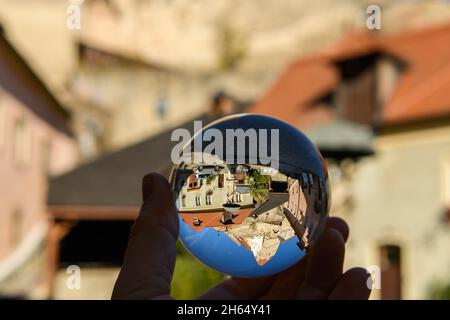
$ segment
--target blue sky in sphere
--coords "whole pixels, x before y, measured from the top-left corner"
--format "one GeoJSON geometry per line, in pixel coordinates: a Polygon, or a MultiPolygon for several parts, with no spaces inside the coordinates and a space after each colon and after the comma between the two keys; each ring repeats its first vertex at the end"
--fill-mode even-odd
{"type": "Polygon", "coordinates": [[[298,240],[297,235],[280,244],[276,253],[267,263],[262,266],[258,265],[251,251],[235,243],[225,234],[212,228],[205,228],[199,231],[195,231],[183,221],[180,216],[180,238],[182,242],[191,254],[208,266],[222,273],[234,276],[243,277],[259,277],[274,274],[286,269],[294,264],[302,258],[305,254],[297,245],[298,240]]]}

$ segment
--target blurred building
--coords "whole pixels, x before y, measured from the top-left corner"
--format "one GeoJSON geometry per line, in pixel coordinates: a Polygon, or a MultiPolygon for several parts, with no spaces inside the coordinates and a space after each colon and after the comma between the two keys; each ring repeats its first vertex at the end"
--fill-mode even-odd
{"type": "MultiPolygon", "coordinates": [[[[328,160],[334,192],[332,212],[342,216],[349,222],[352,232],[347,251],[346,266],[381,266],[381,290],[374,290],[372,298],[425,298],[433,281],[448,281],[449,267],[448,205],[449,201],[449,150],[450,104],[445,93],[448,88],[450,53],[446,45],[450,40],[450,25],[441,26],[407,31],[391,35],[361,32],[350,33],[330,48],[292,63],[263,97],[250,108],[252,112],[271,115],[291,123],[308,134],[315,142],[328,160]]],[[[59,269],[69,262],[84,261],[73,252],[91,247],[98,237],[94,230],[102,230],[102,238],[117,240],[114,252],[105,255],[105,261],[120,266],[119,251],[123,252],[126,241],[127,225],[107,230],[106,225],[115,221],[131,221],[140,202],[139,179],[149,171],[168,172],[170,165],[170,129],[151,138],[102,157],[52,181],[49,199],[49,209],[55,220],[56,229],[68,223],[70,232],[55,240],[55,250],[60,253],[60,259],[55,260],[55,279],[65,269],[59,269]]],[[[98,262],[98,252],[107,252],[107,241],[91,252],[86,262],[98,262]]],[[[181,127],[191,127],[189,121],[181,127]]]]}
{"type": "MultiPolygon", "coordinates": [[[[0,0],[0,18],[8,31],[8,38],[33,68],[47,88],[71,111],[74,133],[81,156],[92,161],[52,180],[48,202],[53,224],[46,244],[29,240],[51,249],[48,259],[42,262],[50,275],[46,284],[54,289],[55,297],[108,298],[120,264],[130,225],[140,203],[140,178],[151,170],[168,174],[171,126],[188,127],[193,123],[185,119],[203,118],[210,94],[222,88],[241,100],[253,100],[265,90],[283,65],[294,57],[315,52],[332,43],[355,26],[365,27],[366,9],[371,0],[324,1],[260,0],[241,2],[227,0],[209,1],[173,0],[85,0],[82,4],[82,30],[69,30],[66,26],[68,2],[54,0],[37,2],[0,0]],[[65,286],[65,265],[81,262],[84,271],[83,290],[69,292],[65,286]]],[[[448,20],[450,16],[448,0],[413,1],[377,0],[382,9],[382,38],[355,33],[333,49],[298,61],[291,65],[255,108],[257,112],[275,115],[293,123],[317,142],[329,161],[333,182],[334,213],[346,215],[352,226],[352,238],[347,263],[365,265],[385,263],[395,297],[423,297],[429,282],[449,272],[445,249],[448,215],[441,215],[450,196],[446,113],[449,107],[444,93],[448,86],[446,28],[387,36],[392,32],[448,20]],[[382,234],[382,229],[392,236],[392,240],[382,234]]],[[[17,94],[19,103],[14,104],[12,92],[5,89],[0,94],[0,164],[8,172],[1,187],[6,202],[29,212],[43,212],[46,185],[39,167],[39,141],[34,139],[30,170],[12,169],[13,130],[20,137],[25,135],[19,120],[18,130],[13,129],[12,110],[22,109],[29,119],[24,127],[29,128],[40,122],[39,130],[49,127],[56,140],[71,140],[69,135],[32,111],[47,109],[24,98],[46,90],[14,64],[7,63],[26,89],[17,94]],[[26,185],[30,199],[12,200],[26,185]]],[[[8,292],[33,292],[36,268],[18,268],[28,255],[11,248],[11,235],[22,229],[22,215],[10,224],[13,209],[0,207],[9,224],[0,223],[0,261],[17,261],[0,268],[0,279],[14,269],[14,277],[7,277],[8,292]]],[[[63,172],[74,151],[67,151],[51,138],[52,174],[63,172]]],[[[44,93],[37,101],[46,100],[49,106],[57,104],[44,93]]],[[[31,240],[31,221],[25,231],[31,240]]],[[[2,80],[14,74],[1,72],[2,80]]],[[[2,56],[10,51],[1,49],[2,56]]]]}
{"type": "Polygon", "coordinates": [[[245,181],[245,174],[237,175],[232,173],[225,167],[221,168],[217,174],[208,179],[196,176],[194,172],[188,177],[187,182],[180,191],[178,200],[180,212],[188,214],[193,213],[224,211],[224,202],[226,201],[231,204],[239,205],[241,208],[254,207],[254,198],[249,190],[245,190],[241,193],[237,191],[237,186],[243,186],[245,181]]]}
{"type": "MultiPolygon", "coordinates": [[[[238,99],[251,101],[260,96],[284,65],[294,57],[314,52],[334,42],[344,33],[356,26],[363,27],[366,23],[366,9],[372,0],[321,1],[263,0],[249,0],[244,3],[229,0],[203,1],[177,0],[109,0],[59,1],[41,1],[34,3],[0,0],[0,18],[9,31],[11,39],[53,92],[71,111],[81,156],[88,159],[142,140],[204,112],[208,95],[222,87],[238,99]],[[72,30],[66,27],[68,5],[80,5],[81,15],[81,28],[72,30]]],[[[385,33],[448,19],[450,15],[448,2],[444,0],[412,1],[378,0],[383,15],[381,32],[385,33]]]]}
{"type": "Polygon", "coordinates": [[[77,109],[74,119],[74,124],[79,136],[80,149],[84,158],[89,159],[97,156],[107,151],[116,150],[149,137],[167,129],[183,123],[185,119],[189,119],[200,115],[208,106],[211,89],[208,84],[211,75],[205,73],[193,72],[172,68],[153,62],[141,60],[125,54],[112,51],[106,51],[94,45],[82,42],[78,44],[79,58],[79,66],[69,81],[68,86],[77,109]]]}
{"type": "Polygon", "coordinates": [[[224,222],[224,217],[228,213],[222,209],[211,210],[206,212],[190,213],[183,212],[179,212],[181,217],[186,224],[196,231],[199,231],[205,228],[223,228],[227,229],[236,225],[240,225],[252,212],[255,208],[243,208],[236,211],[229,215],[228,223],[224,222]]]}
{"type": "Polygon", "coordinates": [[[48,177],[62,173],[74,166],[78,158],[77,147],[69,123],[69,115],[8,41],[4,33],[0,30],[0,174],[2,181],[0,185],[0,292],[22,294],[17,290],[22,285],[37,283],[42,280],[43,274],[37,274],[30,270],[12,286],[4,286],[20,269],[40,258],[47,234],[47,210],[46,201],[47,197],[48,177]]]}
{"type": "MultiPolygon", "coordinates": [[[[108,299],[112,291],[112,287],[118,275],[128,240],[129,231],[141,204],[141,178],[149,172],[158,172],[168,177],[172,168],[171,151],[178,141],[171,141],[172,127],[158,134],[139,142],[109,153],[83,164],[51,180],[48,195],[48,212],[52,219],[51,230],[47,248],[50,253],[46,262],[49,276],[45,285],[51,297],[57,298],[108,299]],[[66,267],[74,264],[80,266],[87,277],[81,290],[69,290],[66,286],[66,267]]],[[[179,126],[194,134],[194,120],[199,120],[206,124],[231,112],[242,112],[246,105],[233,100],[231,109],[227,107],[229,98],[226,94],[222,94],[220,99],[213,98],[210,112],[184,122],[179,126]]]]}
{"type": "Polygon", "coordinates": [[[281,243],[296,235],[289,221],[283,213],[282,207],[276,207],[257,216],[249,216],[241,223],[233,226],[217,228],[217,230],[222,231],[234,242],[238,245],[250,250],[254,256],[257,263],[262,266],[270,260],[276,253],[281,243]]]}
{"type": "Polygon", "coordinates": [[[297,60],[289,66],[270,90],[251,108],[251,112],[267,114],[287,121],[305,132],[313,139],[329,162],[334,202],[331,213],[341,215],[350,224],[351,230],[346,259],[346,266],[365,266],[376,272],[379,265],[381,273],[381,290],[374,289],[371,297],[386,299],[415,299],[426,298],[431,286],[436,282],[448,283],[450,275],[450,256],[448,250],[450,243],[448,210],[450,203],[450,97],[450,24],[414,29],[387,36],[364,31],[351,33],[330,48],[312,56],[297,60]]]}

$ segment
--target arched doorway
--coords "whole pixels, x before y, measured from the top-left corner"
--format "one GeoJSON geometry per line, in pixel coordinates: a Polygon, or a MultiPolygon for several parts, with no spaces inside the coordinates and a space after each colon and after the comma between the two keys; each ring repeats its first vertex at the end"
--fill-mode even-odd
{"type": "Polygon", "coordinates": [[[381,300],[399,300],[402,298],[401,291],[401,262],[402,256],[401,249],[398,245],[384,245],[379,248],[380,257],[381,277],[381,300]]]}

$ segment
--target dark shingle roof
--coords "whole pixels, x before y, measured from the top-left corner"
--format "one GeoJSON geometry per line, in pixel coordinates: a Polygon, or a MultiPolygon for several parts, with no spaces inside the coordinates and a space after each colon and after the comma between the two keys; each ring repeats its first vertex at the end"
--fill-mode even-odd
{"type": "MultiPolygon", "coordinates": [[[[48,205],[53,206],[138,206],[141,202],[141,182],[144,175],[151,172],[157,172],[168,177],[172,167],[171,154],[172,148],[179,142],[170,140],[174,127],[145,140],[112,153],[106,154],[67,173],[51,179],[48,196],[48,205]]],[[[193,134],[193,129],[194,120],[201,120],[204,126],[217,118],[205,114],[198,118],[187,121],[175,128],[185,128],[193,134]]],[[[236,101],[236,112],[243,112],[248,104],[236,101]]]]}
{"type": "MultiPolygon", "coordinates": [[[[93,161],[80,166],[61,176],[51,179],[48,198],[48,205],[111,206],[133,206],[141,204],[141,180],[144,175],[151,172],[157,172],[167,176],[169,175],[172,164],[170,157],[172,148],[178,143],[171,141],[172,128],[141,142],[112,153],[104,155],[93,161]]],[[[178,127],[188,129],[192,134],[193,130],[193,119],[178,127]]],[[[202,120],[204,125],[210,121],[207,116],[203,116],[198,120],[202,120]]]]}

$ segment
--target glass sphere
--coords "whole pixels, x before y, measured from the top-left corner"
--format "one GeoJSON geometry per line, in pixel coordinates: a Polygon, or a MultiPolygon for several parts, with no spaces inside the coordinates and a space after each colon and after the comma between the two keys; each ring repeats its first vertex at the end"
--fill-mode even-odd
{"type": "Polygon", "coordinates": [[[287,123],[267,116],[245,114],[226,117],[216,121],[198,131],[176,154],[179,158],[172,171],[171,180],[179,215],[180,229],[180,239],[189,252],[204,264],[220,272],[236,277],[261,277],[281,272],[300,260],[314,241],[319,237],[326,223],[330,202],[330,194],[327,168],[319,151],[305,135],[287,123]]]}

